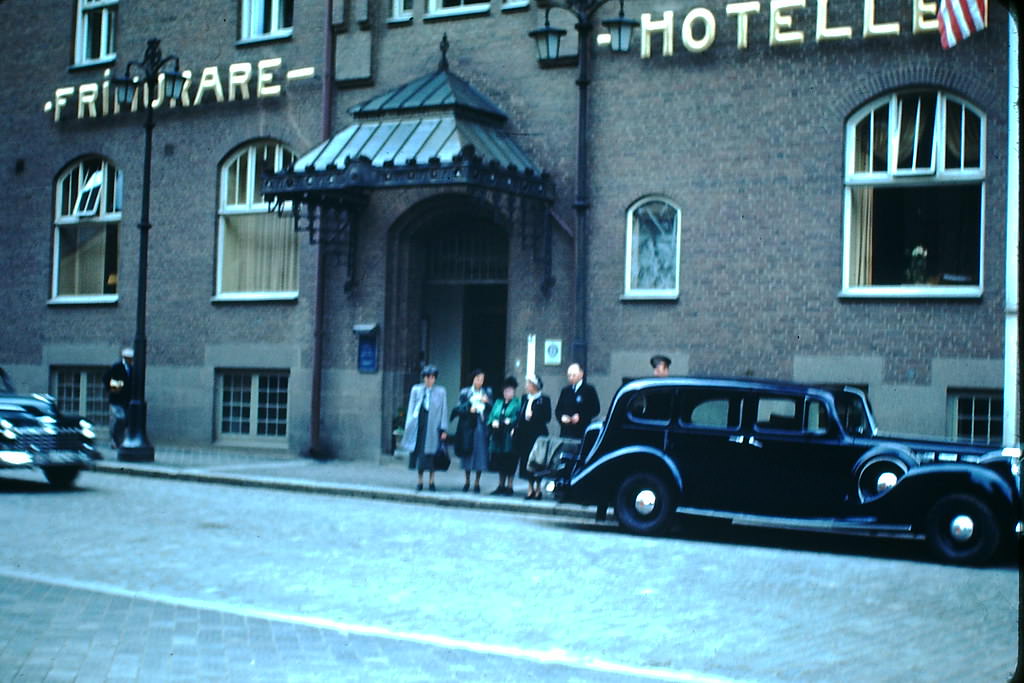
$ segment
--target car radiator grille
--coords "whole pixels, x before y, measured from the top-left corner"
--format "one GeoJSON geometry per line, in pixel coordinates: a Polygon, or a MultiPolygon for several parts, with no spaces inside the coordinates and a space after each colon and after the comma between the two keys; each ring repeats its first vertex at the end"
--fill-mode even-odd
{"type": "Polygon", "coordinates": [[[56,434],[45,433],[41,430],[31,433],[20,432],[14,449],[30,452],[49,452],[54,450],[75,451],[80,450],[84,440],[80,432],[74,429],[67,428],[59,430],[56,434]]]}

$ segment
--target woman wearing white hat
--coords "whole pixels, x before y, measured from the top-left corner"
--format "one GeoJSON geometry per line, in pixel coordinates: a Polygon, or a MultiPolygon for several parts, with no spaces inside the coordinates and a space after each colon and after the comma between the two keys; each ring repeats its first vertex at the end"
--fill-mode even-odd
{"type": "Polygon", "coordinates": [[[543,385],[542,380],[532,373],[525,378],[526,387],[526,395],[522,397],[520,411],[513,437],[513,448],[519,459],[519,476],[528,482],[528,493],[524,498],[538,500],[542,497],[538,479],[528,470],[527,465],[530,452],[538,437],[548,435],[547,423],[551,420],[552,411],[550,399],[541,393],[543,385]]]}

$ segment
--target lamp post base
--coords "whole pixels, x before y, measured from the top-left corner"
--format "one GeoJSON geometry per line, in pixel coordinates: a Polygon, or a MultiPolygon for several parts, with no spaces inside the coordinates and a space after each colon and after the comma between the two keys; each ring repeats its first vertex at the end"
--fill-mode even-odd
{"type": "Polygon", "coordinates": [[[129,405],[127,411],[126,429],[124,438],[118,450],[118,460],[128,462],[153,462],[155,458],[155,452],[153,447],[149,442],[146,432],[146,403],[133,400],[129,405]]]}

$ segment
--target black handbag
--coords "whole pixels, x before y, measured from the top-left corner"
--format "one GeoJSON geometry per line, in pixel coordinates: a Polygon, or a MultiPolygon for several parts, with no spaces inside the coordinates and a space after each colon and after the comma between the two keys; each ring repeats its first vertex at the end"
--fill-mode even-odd
{"type": "Polygon", "coordinates": [[[446,447],[443,441],[439,446],[439,447],[434,457],[434,471],[446,471],[450,468],[451,460],[446,447]]]}

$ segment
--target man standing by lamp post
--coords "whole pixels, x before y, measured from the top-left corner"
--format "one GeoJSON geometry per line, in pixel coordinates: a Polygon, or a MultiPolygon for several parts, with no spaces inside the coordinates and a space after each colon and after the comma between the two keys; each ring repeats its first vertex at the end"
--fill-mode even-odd
{"type": "Polygon", "coordinates": [[[147,346],[145,326],[148,270],[148,239],[151,226],[149,222],[153,120],[153,99],[162,85],[164,98],[174,101],[180,100],[185,80],[179,69],[178,58],[174,56],[162,57],[157,38],[148,41],[142,62],[129,62],[123,77],[113,79],[116,99],[120,107],[130,107],[137,96],[140,100],[139,104],[146,110],[145,131],[144,164],[140,223],[139,264],[136,321],[136,334],[134,343],[135,365],[131,385],[131,397],[127,412],[127,429],[118,451],[118,460],[144,463],[154,460],[154,450],[148,439],[146,428],[147,416],[145,393],[147,346]]]}
{"type": "Polygon", "coordinates": [[[104,385],[107,389],[110,412],[110,434],[112,446],[115,450],[120,448],[124,436],[127,408],[133,394],[132,389],[134,352],[132,348],[124,348],[121,352],[121,358],[108,369],[103,378],[104,385]]]}

